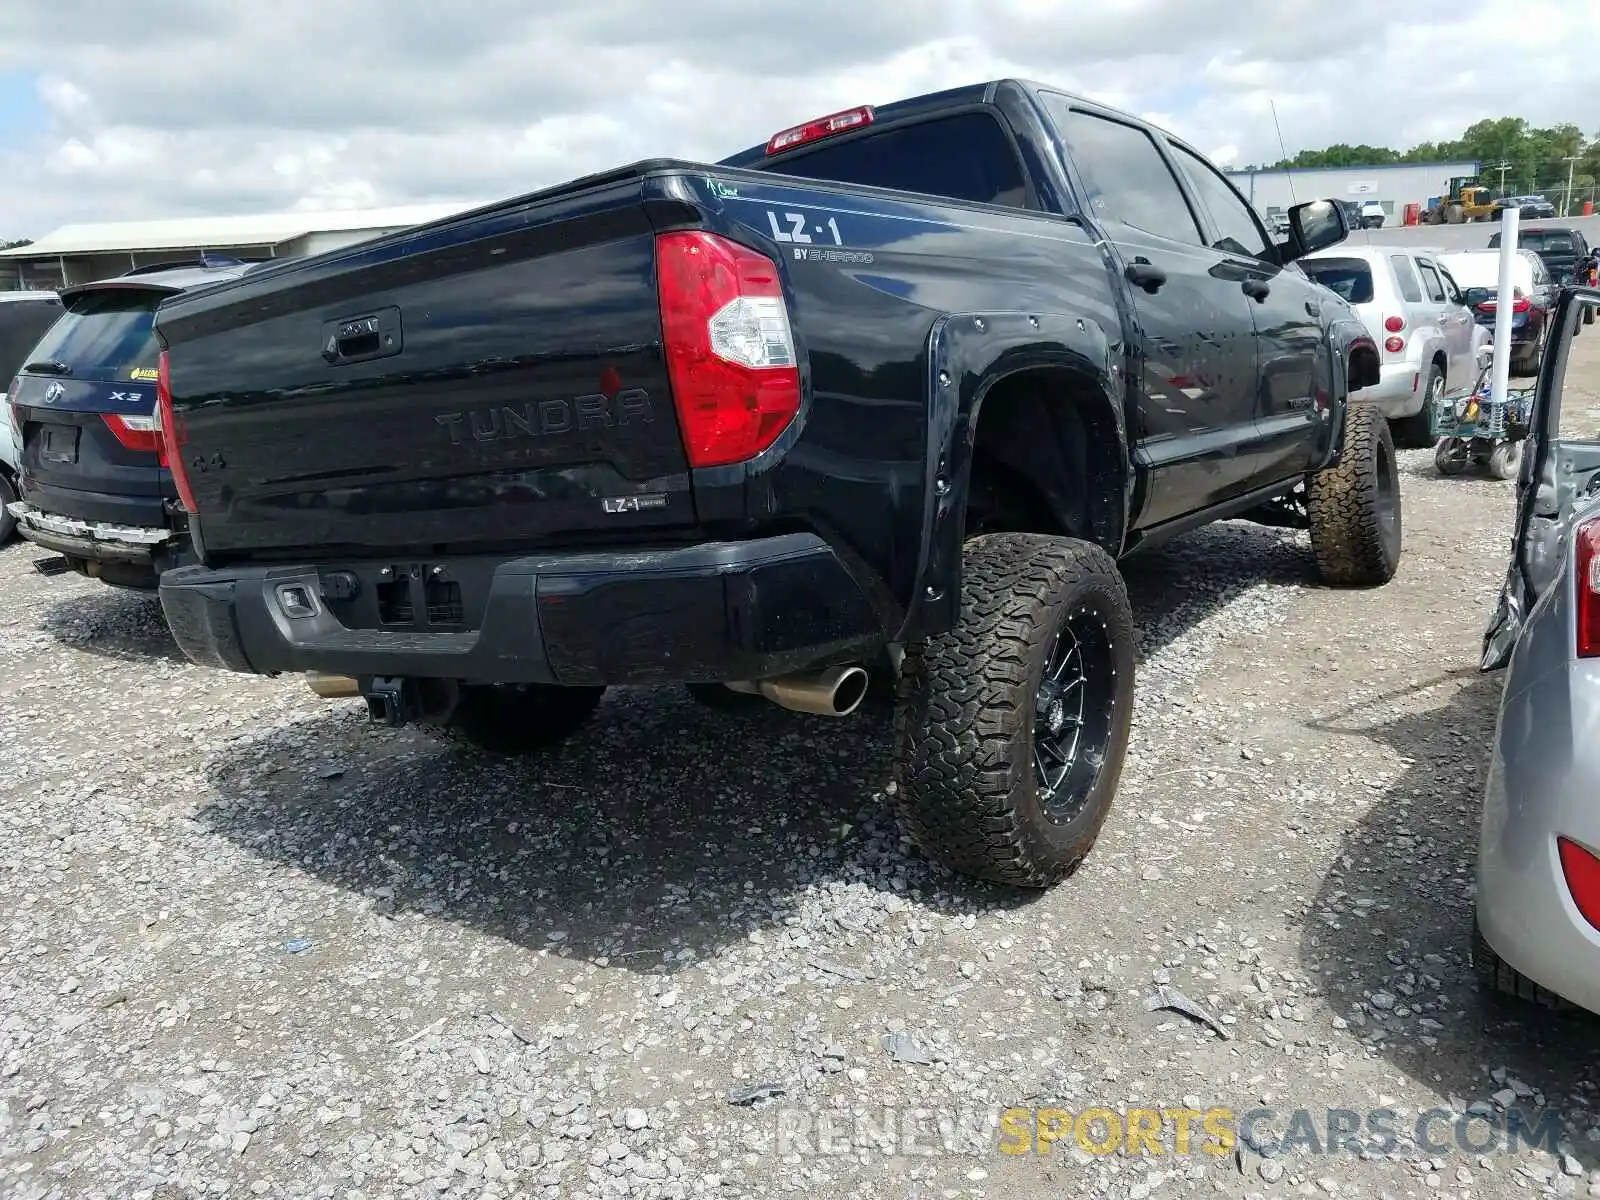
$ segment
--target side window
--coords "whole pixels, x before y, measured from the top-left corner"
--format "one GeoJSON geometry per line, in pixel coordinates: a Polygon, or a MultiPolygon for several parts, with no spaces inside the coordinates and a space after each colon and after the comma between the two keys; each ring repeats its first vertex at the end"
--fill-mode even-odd
{"type": "Polygon", "coordinates": [[[1217,234],[1213,248],[1240,255],[1260,257],[1268,254],[1269,242],[1248,205],[1225,178],[1210,164],[1184,147],[1169,143],[1175,158],[1210,217],[1217,234]]]}
{"type": "Polygon", "coordinates": [[[1135,126],[1071,108],[1067,98],[1048,94],[1044,97],[1087,190],[1085,203],[1098,219],[1124,224],[1158,236],[1194,244],[1203,244],[1198,224],[1171,169],[1148,134],[1135,126]]]}
{"type": "Polygon", "coordinates": [[[1465,300],[1462,291],[1448,270],[1441,264],[1436,264],[1439,275],[1443,283],[1448,301],[1455,304],[1464,304],[1465,300]]]}
{"type": "Polygon", "coordinates": [[[1412,259],[1408,255],[1396,254],[1389,257],[1404,300],[1414,303],[1421,303],[1422,293],[1412,259]]]}
{"type": "Polygon", "coordinates": [[[1446,298],[1444,288],[1432,264],[1424,260],[1416,260],[1429,299],[1435,302],[1443,302],[1446,298]]]}
{"type": "Polygon", "coordinates": [[[972,112],[892,129],[832,145],[824,144],[774,165],[771,170],[788,175],[886,188],[1016,208],[1027,208],[1028,191],[1016,153],[999,122],[987,113],[972,112]]]}

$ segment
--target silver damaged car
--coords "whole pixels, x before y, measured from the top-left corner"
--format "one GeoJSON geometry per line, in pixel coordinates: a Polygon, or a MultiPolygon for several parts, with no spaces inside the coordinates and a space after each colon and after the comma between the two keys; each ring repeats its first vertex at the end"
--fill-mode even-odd
{"type": "Polygon", "coordinates": [[[1600,291],[1577,289],[1561,297],[1540,378],[1516,498],[1516,523],[1508,576],[1484,643],[1483,670],[1507,670],[1480,830],[1475,960],[1490,987],[1557,1007],[1564,1002],[1600,1013],[1600,338],[1582,320],[1600,307],[1600,291]]]}

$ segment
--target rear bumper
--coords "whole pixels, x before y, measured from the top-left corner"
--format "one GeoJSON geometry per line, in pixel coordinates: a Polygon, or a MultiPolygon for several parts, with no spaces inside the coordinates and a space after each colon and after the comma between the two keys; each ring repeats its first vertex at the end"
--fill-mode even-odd
{"type": "MultiPolygon", "coordinates": [[[[1531,320],[1525,315],[1514,316],[1511,334],[1511,347],[1513,357],[1526,357],[1539,342],[1543,327],[1542,319],[1537,322],[1531,320]]],[[[1485,321],[1479,320],[1476,324],[1487,332],[1489,345],[1493,343],[1494,325],[1492,320],[1485,321]]]]}
{"type": "Polygon", "coordinates": [[[1600,931],[1583,917],[1572,898],[1559,858],[1557,837],[1572,839],[1595,853],[1600,850],[1600,753],[1585,732],[1600,722],[1600,668],[1586,665],[1542,675],[1522,687],[1514,664],[1512,678],[1508,679],[1486,791],[1477,870],[1477,914],[1481,933],[1501,958],[1537,984],[1590,1011],[1600,1012],[1600,931]]]}
{"type": "Polygon", "coordinates": [[[29,541],[61,554],[90,561],[150,566],[167,550],[175,535],[170,528],[91,521],[45,511],[26,501],[16,501],[6,507],[17,520],[18,532],[29,541]]]}
{"type": "Polygon", "coordinates": [[[761,539],[667,548],[553,553],[514,558],[442,557],[430,561],[364,560],[226,569],[183,566],[163,574],[159,596],[175,638],[188,657],[204,665],[259,674],[314,671],[360,677],[382,676],[573,685],[716,681],[766,677],[819,664],[881,644],[884,629],[865,591],[826,542],[812,534],[796,533],[761,539]],[[309,614],[291,616],[285,596],[311,598],[309,614]]]}

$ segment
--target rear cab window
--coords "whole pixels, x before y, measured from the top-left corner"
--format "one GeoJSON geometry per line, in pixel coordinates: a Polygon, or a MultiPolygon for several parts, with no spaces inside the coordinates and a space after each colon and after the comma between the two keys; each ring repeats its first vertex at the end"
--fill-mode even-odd
{"type": "Polygon", "coordinates": [[[1027,185],[1016,150],[995,115],[974,110],[924,121],[802,150],[766,168],[774,172],[811,179],[894,189],[954,199],[1017,208],[1028,207],[1027,185]]]}
{"type": "Polygon", "coordinates": [[[1372,269],[1366,260],[1358,258],[1308,258],[1300,260],[1300,266],[1311,279],[1332,291],[1352,305],[1370,303],[1375,297],[1372,269]]]}
{"type": "Polygon", "coordinates": [[[1403,299],[1408,302],[1419,304],[1422,300],[1421,287],[1413,261],[1409,255],[1395,254],[1390,256],[1390,262],[1403,299]]]}
{"type": "Polygon", "coordinates": [[[154,312],[167,292],[141,289],[116,289],[82,294],[69,301],[65,313],[49,328],[28,356],[30,362],[56,361],[64,364],[73,378],[110,382],[118,381],[155,382],[160,350],[153,329],[154,312]]]}

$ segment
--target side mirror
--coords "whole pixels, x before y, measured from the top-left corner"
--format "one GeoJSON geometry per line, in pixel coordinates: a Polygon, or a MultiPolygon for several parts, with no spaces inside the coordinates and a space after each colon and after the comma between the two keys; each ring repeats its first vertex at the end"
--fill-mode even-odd
{"type": "Polygon", "coordinates": [[[1291,207],[1288,212],[1292,235],[1291,254],[1294,258],[1303,257],[1315,251],[1335,245],[1344,240],[1349,232],[1347,215],[1342,205],[1332,200],[1316,200],[1291,207]]]}
{"type": "Polygon", "coordinates": [[[1476,358],[1477,365],[1480,370],[1486,370],[1493,364],[1494,350],[1492,344],[1477,347],[1476,358]]]}

